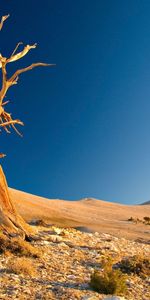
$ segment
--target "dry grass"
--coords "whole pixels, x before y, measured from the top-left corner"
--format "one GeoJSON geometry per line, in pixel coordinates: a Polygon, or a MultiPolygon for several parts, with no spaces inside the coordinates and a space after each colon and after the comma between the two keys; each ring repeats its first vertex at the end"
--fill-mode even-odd
{"type": "Polygon", "coordinates": [[[20,258],[15,258],[15,260],[13,259],[9,260],[8,264],[8,268],[9,272],[17,274],[21,274],[31,276],[35,276],[37,275],[37,271],[34,266],[33,261],[32,263],[31,259],[23,257],[18,257],[20,258]]]}
{"type": "Polygon", "coordinates": [[[34,247],[29,243],[25,241],[20,238],[16,238],[18,239],[13,239],[11,244],[10,247],[10,251],[14,253],[19,254],[22,256],[32,257],[35,258],[39,258],[41,255],[41,250],[38,249],[34,247]]]}
{"type": "Polygon", "coordinates": [[[127,257],[121,260],[120,265],[119,263],[119,268],[120,268],[122,272],[129,274],[135,274],[143,278],[146,278],[150,276],[150,258],[138,255],[134,256],[127,257]]]}
{"type": "Polygon", "coordinates": [[[0,233],[0,251],[1,253],[5,252],[6,253],[7,251],[18,255],[25,256],[29,257],[38,258],[42,256],[42,252],[41,250],[34,247],[29,243],[20,238],[14,238],[10,239],[2,233],[0,233]]]}

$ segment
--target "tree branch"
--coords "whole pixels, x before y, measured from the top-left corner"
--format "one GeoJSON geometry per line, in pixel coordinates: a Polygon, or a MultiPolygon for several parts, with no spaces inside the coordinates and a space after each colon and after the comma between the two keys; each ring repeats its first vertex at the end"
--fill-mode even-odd
{"type": "Polygon", "coordinates": [[[16,45],[16,46],[12,54],[11,53],[11,57],[14,55],[20,45],[24,43],[20,42],[16,45]]]}
{"type": "Polygon", "coordinates": [[[2,16],[0,23],[0,30],[2,30],[3,25],[5,21],[10,15],[8,14],[9,15],[2,16]]]}
{"type": "Polygon", "coordinates": [[[7,79],[6,64],[6,58],[5,58],[0,55],[0,61],[2,69],[2,87],[0,91],[0,105],[2,105],[2,102],[4,98],[9,87],[9,82],[8,84],[7,79]]]}
{"type": "Polygon", "coordinates": [[[4,158],[6,155],[7,154],[0,153],[0,158],[4,158]]]}
{"type": "Polygon", "coordinates": [[[20,52],[14,55],[13,55],[16,51],[18,47],[20,44],[21,43],[18,43],[13,53],[10,58],[7,59],[7,63],[15,61],[23,57],[32,49],[36,48],[37,44],[36,43],[32,45],[28,45],[24,47],[24,49],[20,52]]]}
{"type": "Polygon", "coordinates": [[[3,127],[8,126],[14,124],[24,125],[25,124],[21,121],[17,119],[15,120],[11,120],[0,124],[0,127],[3,127]]]}
{"type": "Polygon", "coordinates": [[[50,64],[42,63],[38,62],[40,63],[34,63],[29,66],[22,69],[16,71],[11,77],[8,81],[11,85],[11,83],[14,84],[14,82],[17,83],[16,80],[19,75],[32,69],[36,67],[42,66],[46,67],[44,66],[55,66],[55,64],[50,64]]]}
{"type": "MultiPolygon", "coordinates": [[[[18,78],[19,80],[19,75],[32,69],[36,67],[42,66],[55,66],[55,64],[49,64],[38,62],[39,63],[34,63],[24,68],[17,70],[8,80],[7,76],[7,72],[6,68],[8,63],[18,60],[25,56],[30,50],[36,48],[37,44],[30,45],[26,45],[23,50],[17,53],[18,48],[22,42],[19,42],[16,46],[14,50],[9,58],[3,57],[0,53],[0,67],[2,70],[2,86],[0,92],[0,128],[2,128],[8,133],[10,133],[10,129],[12,128],[21,136],[22,136],[15,126],[16,124],[23,125],[24,125],[23,122],[17,119],[13,120],[10,113],[8,113],[4,110],[4,106],[10,101],[4,101],[6,94],[8,90],[12,85],[17,84],[18,78]]],[[[9,16],[9,13],[8,15],[2,16],[0,23],[0,30],[1,30],[5,21],[9,16]]],[[[0,158],[5,156],[5,154],[0,153],[0,158]]]]}

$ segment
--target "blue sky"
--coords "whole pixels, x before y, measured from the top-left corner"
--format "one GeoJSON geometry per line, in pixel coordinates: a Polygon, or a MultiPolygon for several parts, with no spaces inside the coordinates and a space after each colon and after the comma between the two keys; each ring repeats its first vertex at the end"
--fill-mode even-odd
{"type": "Polygon", "coordinates": [[[23,59],[9,66],[7,73],[11,74],[14,70],[28,65],[33,62],[41,61],[57,64],[55,68],[38,68],[21,75],[17,86],[12,87],[7,95],[11,102],[6,109],[12,112],[14,118],[20,118],[25,124],[24,128],[20,128],[24,134],[22,139],[14,133],[8,136],[5,132],[1,133],[1,151],[8,155],[1,161],[10,187],[50,198],[57,198],[74,200],[84,197],[91,197],[130,204],[139,203],[150,199],[150,2],[134,0],[120,1],[80,0],[72,1],[68,0],[18,1],[6,1],[2,0],[0,6],[1,16],[10,13],[10,17],[0,33],[1,37],[0,52],[8,57],[20,40],[26,44],[38,43],[38,48],[32,51],[23,59]]]}

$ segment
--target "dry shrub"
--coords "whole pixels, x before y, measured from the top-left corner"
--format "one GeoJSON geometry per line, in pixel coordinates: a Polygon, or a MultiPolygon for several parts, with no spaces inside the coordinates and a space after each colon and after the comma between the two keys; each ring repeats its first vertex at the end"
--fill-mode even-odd
{"type": "Polygon", "coordinates": [[[145,216],[143,219],[144,220],[143,223],[147,225],[150,225],[150,217],[145,216]]]}
{"type": "Polygon", "coordinates": [[[121,295],[125,293],[126,289],[126,284],[125,277],[120,270],[104,270],[103,273],[101,273],[95,270],[93,275],[92,273],[91,277],[90,286],[96,291],[100,293],[107,294],[116,294],[121,295]]]}
{"type": "Polygon", "coordinates": [[[129,222],[133,222],[134,220],[133,216],[132,218],[131,216],[128,220],[129,222]]]}
{"type": "Polygon", "coordinates": [[[100,273],[97,271],[94,272],[91,277],[90,286],[96,291],[100,293],[109,294],[114,294],[123,295],[126,290],[126,285],[125,278],[120,270],[113,270],[107,271],[105,269],[103,273],[100,273]]]}
{"type": "Polygon", "coordinates": [[[36,258],[40,257],[41,255],[41,251],[38,249],[34,247],[29,243],[25,241],[20,238],[16,238],[18,239],[13,239],[11,244],[10,247],[10,251],[16,254],[21,254],[19,255],[26,256],[36,258]]]}
{"type": "Polygon", "coordinates": [[[132,256],[122,259],[120,263],[119,264],[119,268],[120,268],[122,272],[129,274],[135,274],[141,277],[145,277],[150,276],[150,259],[141,255],[142,256],[134,255],[136,256],[132,256]]]}
{"type": "Polygon", "coordinates": [[[109,294],[116,294],[121,295],[125,293],[127,287],[126,284],[126,276],[119,270],[114,270],[113,267],[113,261],[112,257],[105,257],[107,258],[103,258],[101,262],[102,270],[100,271],[95,270],[93,274],[91,276],[90,285],[93,289],[94,290],[100,293],[109,294]]]}
{"type": "Polygon", "coordinates": [[[24,240],[20,238],[14,238],[10,239],[2,233],[0,233],[0,251],[1,253],[9,251],[10,252],[18,255],[31,257],[36,258],[42,257],[40,256],[42,255],[41,250],[40,250],[32,246],[31,244],[24,240]]]}
{"type": "Polygon", "coordinates": [[[32,261],[31,260],[31,259],[23,257],[18,257],[20,258],[16,258],[15,261],[11,259],[12,260],[9,260],[8,264],[8,268],[9,272],[17,274],[29,275],[30,276],[35,276],[37,275],[37,271],[34,266],[32,261]]]}

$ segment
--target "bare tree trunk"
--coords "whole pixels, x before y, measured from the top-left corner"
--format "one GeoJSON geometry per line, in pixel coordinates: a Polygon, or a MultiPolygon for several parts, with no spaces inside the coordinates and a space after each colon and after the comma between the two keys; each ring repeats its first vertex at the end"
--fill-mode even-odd
{"type": "MultiPolygon", "coordinates": [[[[52,64],[42,63],[40,62],[32,64],[24,68],[19,69],[12,74],[11,77],[7,76],[7,64],[18,60],[25,56],[30,50],[36,48],[37,44],[31,45],[26,45],[22,51],[16,53],[17,49],[23,42],[19,42],[15,48],[13,52],[10,57],[6,58],[5,56],[3,57],[0,52],[0,66],[2,79],[0,93],[0,128],[2,128],[8,133],[10,133],[10,128],[12,128],[20,135],[19,131],[15,126],[16,124],[23,125],[23,122],[17,119],[12,119],[11,113],[5,112],[5,106],[9,101],[5,99],[8,89],[12,86],[17,83],[21,74],[30,70],[36,67],[43,66],[41,67],[48,66],[55,66],[52,64]]],[[[31,228],[22,218],[17,212],[9,194],[8,187],[4,173],[2,168],[0,165],[0,229],[10,234],[15,233],[27,237],[34,231],[31,228]]],[[[8,18],[9,14],[2,17],[0,21],[0,32],[3,27],[4,23],[8,18]]],[[[4,154],[0,153],[0,158],[5,156],[4,154]]]]}
{"type": "Polygon", "coordinates": [[[30,227],[17,212],[13,203],[11,199],[9,194],[7,182],[2,168],[0,165],[0,228],[7,233],[12,234],[18,234],[24,236],[29,236],[31,232],[31,228],[30,227]]]}

